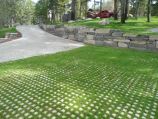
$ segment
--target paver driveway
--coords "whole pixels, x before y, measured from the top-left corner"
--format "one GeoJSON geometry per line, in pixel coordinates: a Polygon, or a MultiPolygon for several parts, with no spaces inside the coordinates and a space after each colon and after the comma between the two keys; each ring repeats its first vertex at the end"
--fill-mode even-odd
{"type": "Polygon", "coordinates": [[[61,51],[69,50],[75,48],[83,46],[83,44],[73,41],[54,36],[42,30],[37,26],[20,26],[16,28],[22,33],[23,37],[19,39],[12,41],[6,43],[0,44],[0,62],[4,62],[7,61],[20,59],[29,57],[34,56],[45,54],[54,53],[61,51]]]}
{"type": "Polygon", "coordinates": [[[66,52],[58,53],[54,55],[39,56],[13,62],[5,63],[0,63],[0,119],[158,119],[158,53],[149,53],[138,51],[111,48],[94,46],[87,46],[66,52]]]}

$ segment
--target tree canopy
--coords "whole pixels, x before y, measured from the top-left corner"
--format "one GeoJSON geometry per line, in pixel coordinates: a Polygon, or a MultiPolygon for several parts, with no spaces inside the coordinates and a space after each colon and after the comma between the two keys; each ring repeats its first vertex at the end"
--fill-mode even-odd
{"type": "Polygon", "coordinates": [[[20,23],[32,23],[34,15],[35,5],[36,4],[31,1],[33,0],[0,0],[0,27],[5,26],[13,26],[15,22],[20,23]]]}
{"type": "Polygon", "coordinates": [[[158,15],[158,0],[114,0],[106,2],[103,0],[97,1],[99,0],[39,0],[36,4],[30,0],[0,0],[0,27],[5,26],[9,26],[9,27],[14,25],[14,23],[28,24],[40,22],[45,23],[61,22],[65,17],[66,15],[67,21],[72,20],[83,19],[87,17],[88,5],[88,1],[94,2],[93,7],[95,9],[100,9],[100,11],[107,8],[107,3],[112,6],[114,14],[114,19],[117,20],[120,18],[122,23],[125,23],[128,18],[129,14],[131,14],[137,19],[138,17],[145,16],[147,17],[147,21],[150,22],[151,20],[151,15],[158,15]],[[100,4],[96,6],[96,2],[100,4]]]}

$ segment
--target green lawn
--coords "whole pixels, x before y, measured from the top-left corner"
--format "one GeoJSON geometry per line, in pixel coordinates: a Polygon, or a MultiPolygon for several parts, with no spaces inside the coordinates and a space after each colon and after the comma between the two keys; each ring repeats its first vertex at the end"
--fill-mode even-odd
{"type": "Polygon", "coordinates": [[[134,19],[129,19],[126,24],[121,24],[120,21],[115,21],[112,19],[110,19],[110,22],[112,22],[108,25],[101,25],[97,23],[102,20],[98,19],[94,20],[87,21],[87,20],[80,21],[73,23],[69,23],[68,25],[84,26],[86,26],[92,28],[106,28],[115,29],[119,29],[123,31],[128,34],[138,34],[153,35],[158,35],[158,33],[154,33],[149,30],[153,28],[158,28],[158,17],[152,17],[152,22],[148,23],[147,21],[146,23],[146,18],[139,18],[138,20],[134,19]]]}
{"type": "Polygon", "coordinates": [[[5,34],[8,33],[16,33],[17,31],[15,27],[11,28],[0,28],[0,38],[6,37],[5,36],[5,34]]]}
{"type": "Polygon", "coordinates": [[[94,46],[87,46],[70,51],[54,54],[56,55],[49,55],[34,57],[22,60],[6,63],[0,63],[0,119],[110,119],[158,119],[158,53],[145,52],[126,49],[122,49],[94,46]]]}

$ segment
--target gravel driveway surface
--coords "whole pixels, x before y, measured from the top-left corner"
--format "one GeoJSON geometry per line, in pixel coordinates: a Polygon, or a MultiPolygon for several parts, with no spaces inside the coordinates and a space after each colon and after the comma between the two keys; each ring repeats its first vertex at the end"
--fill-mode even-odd
{"type": "Polygon", "coordinates": [[[81,43],[80,43],[66,39],[61,38],[56,36],[54,36],[42,30],[37,26],[29,25],[31,26],[18,26],[17,29],[19,31],[22,33],[23,37],[19,39],[4,43],[0,44],[0,62],[4,62],[21,59],[39,55],[56,53],[62,51],[70,50],[76,48],[83,46],[85,46],[81,43]]]}

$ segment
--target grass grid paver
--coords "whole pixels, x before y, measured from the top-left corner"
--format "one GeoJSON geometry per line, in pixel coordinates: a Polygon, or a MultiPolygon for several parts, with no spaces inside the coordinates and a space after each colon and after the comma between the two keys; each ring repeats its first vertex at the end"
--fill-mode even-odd
{"type": "Polygon", "coordinates": [[[157,119],[158,117],[158,67],[158,54],[154,53],[131,50],[117,49],[103,47],[87,46],[78,49],[53,55],[49,55],[34,57],[22,60],[0,64],[0,118],[3,119],[157,119]]]}

